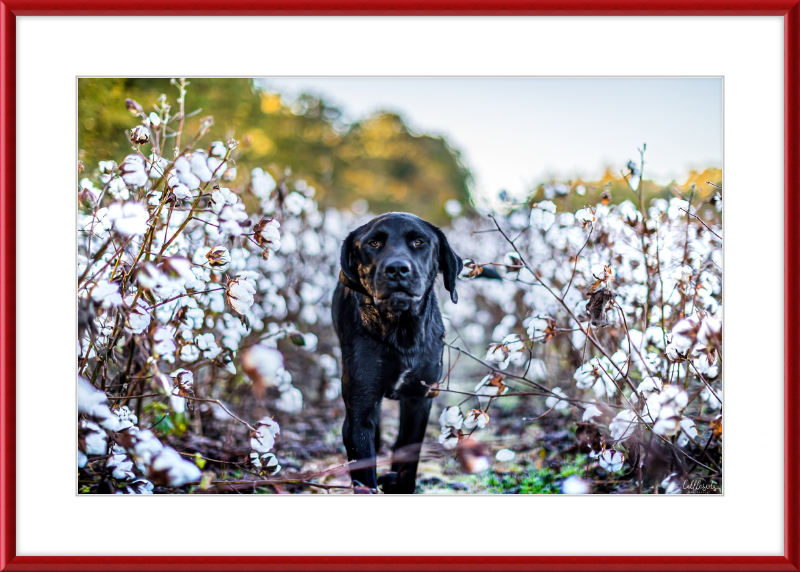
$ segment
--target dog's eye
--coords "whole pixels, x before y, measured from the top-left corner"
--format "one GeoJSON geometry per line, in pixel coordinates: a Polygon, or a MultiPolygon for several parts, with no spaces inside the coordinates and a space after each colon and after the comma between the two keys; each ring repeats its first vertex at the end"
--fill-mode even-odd
{"type": "Polygon", "coordinates": [[[414,246],[417,247],[423,244],[423,241],[418,239],[419,240],[415,240],[413,243],[414,246]]]}
{"type": "Polygon", "coordinates": [[[379,246],[379,242],[376,240],[372,240],[368,242],[369,245],[373,247],[377,247],[379,246]]]}

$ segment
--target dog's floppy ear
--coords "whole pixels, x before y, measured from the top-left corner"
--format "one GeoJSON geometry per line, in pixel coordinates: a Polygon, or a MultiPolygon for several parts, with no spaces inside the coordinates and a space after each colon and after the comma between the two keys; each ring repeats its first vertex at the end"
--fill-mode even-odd
{"type": "Polygon", "coordinates": [[[440,229],[429,223],[428,223],[432,230],[436,233],[439,244],[439,252],[438,261],[439,269],[443,275],[445,288],[450,293],[451,301],[456,304],[458,300],[458,295],[456,289],[456,281],[458,276],[463,268],[463,263],[461,258],[452,250],[446,237],[440,229]]]}
{"type": "Polygon", "coordinates": [[[356,265],[354,246],[355,235],[361,229],[357,229],[349,234],[343,242],[342,246],[340,260],[341,268],[339,279],[342,284],[347,287],[366,296],[370,296],[359,280],[356,265]]]}

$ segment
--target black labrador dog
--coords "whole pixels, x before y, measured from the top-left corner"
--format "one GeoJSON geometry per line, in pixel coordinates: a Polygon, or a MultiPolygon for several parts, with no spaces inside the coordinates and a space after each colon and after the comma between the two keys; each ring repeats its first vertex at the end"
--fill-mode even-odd
{"type": "Polygon", "coordinates": [[[456,280],[463,266],[440,229],[414,215],[406,213],[388,213],[378,217],[349,234],[342,245],[340,281],[335,290],[332,309],[334,326],[341,345],[343,366],[342,391],[346,409],[343,438],[349,460],[363,461],[350,471],[352,480],[373,490],[379,486],[374,460],[380,445],[380,410],[383,397],[400,400],[400,423],[391,472],[379,480],[384,493],[414,493],[418,460],[431,407],[427,386],[440,380],[445,331],[434,288],[437,273],[441,272],[453,303],[457,303],[456,280]]]}

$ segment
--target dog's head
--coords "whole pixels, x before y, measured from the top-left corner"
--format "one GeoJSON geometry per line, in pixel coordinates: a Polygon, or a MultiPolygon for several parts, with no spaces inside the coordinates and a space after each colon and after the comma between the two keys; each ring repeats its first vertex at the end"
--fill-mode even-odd
{"type": "Polygon", "coordinates": [[[443,274],[445,287],[450,294],[452,302],[457,303],[456,280],[462,268],[462,261],[452,250],[446,238],[440,229],[414,215],[406,213],[389,213],[378,217],[349,234],[342,245],[340,281],[346,286],[369,297],[381,313],[394,315],[403,312],[416,313],[432,288],[438,271],[443,274]]]}

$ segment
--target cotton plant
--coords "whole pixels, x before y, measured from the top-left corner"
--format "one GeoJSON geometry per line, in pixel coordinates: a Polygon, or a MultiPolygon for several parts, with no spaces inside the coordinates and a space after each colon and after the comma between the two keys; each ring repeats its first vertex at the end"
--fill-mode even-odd
{"type": "MultiPolygon", "coordinates": [[[[337,281],[339,245],[357,219],[356,214],[319,210],[313,187],[302,180],[292,182],[288,170],[279,173],[260,167],[241,169],[238,140],[205,141],[214,118],[200,117],[197,133],[182,133],[188,81],[174,80],[181,94],[174,107],[163,95],[151,112],[132,99],[125,102],[133,120],[128,132],[132,150],[118,157],[108,157],[85,172],[79,186],[81,201],[77,220],[80,323],[78,370],[88,402],[95,398],[98,406],[79,411],[83,438],[79,453],[80,466],[99,467],[92,460],[101,442],[89,422],[98,426],[110,444],[118,431],[129,433],[145,422],[155,439],[161,440],[158,410],[192,430],[194,419],[211,406],[224,412],[231,423],[255,429],[226,402],[231,388],[245,382],[268,408],[291,416],[304,411],[304,388],[294,385],[292,372],[283,367],[284,351],[314,353],[330,325],[330,295],[337,281]],[[114,412],[102,417],[101,397],[113,399],[114,412]],[[304,285],[313,286],[317,294],[300,296],[304,285]],[[300,335],[301,345],[290,337],[300,335]]],[[[172,462],[181,455],[164,445],[157,464],[134,462],[135,479],[117,479],[129,462],[118,458],[107,470],[121,492],[153,490],[151,485],[184,487],[200,476],[172,462]]],[[[145,433],[124,446],[130,459],[134,451],[157,446],[145,433]]],[[[258,451],[258,462],[272,474],[281,467],[274,452],[258,451]]]]}
{"type": "MultiPolygon", "coordinates": [[[[637,458],[639,448],[663,447],[715,477],[721,470],[721,422],[708,422],[722,410],[722,241],[718,212],[696,196],[694,188],[647,201],[640,195],[641,165],[636,163],[626,176],[636,198],[613,204],[610,192],[601,193],[600,202],[569,211],[567,199],[587,195],[575,186],[544,185],[526,203],[507,201],[508,209],[487,219],[454,219],[449,242],[468,246],[459,306],[444,310],[460,354],[491,335],[487,353],[475,355],[489,370],[473,389],[475,403],[485,410],[497,396],[531,393],[541,395],[543,415],[564,415],[598,432],[608,446],[593,454],[600,464],[617,473],[622,458],[637,458]],[[475,280],[487,268],[496,269],[503,282],[475,280]],[[547,364],[544,376],[534,376],[536,360],[547,364]],[[480,319],[491,313],[494,322],[480,319]],[[564,362],[577,363],[570,371],[564,362]]],[[[443,424],[445,442],[454,438],[453,431],[443,424]]],[[[645,455],[642,468],[647,477],[650,456],[645,455]]]]}

